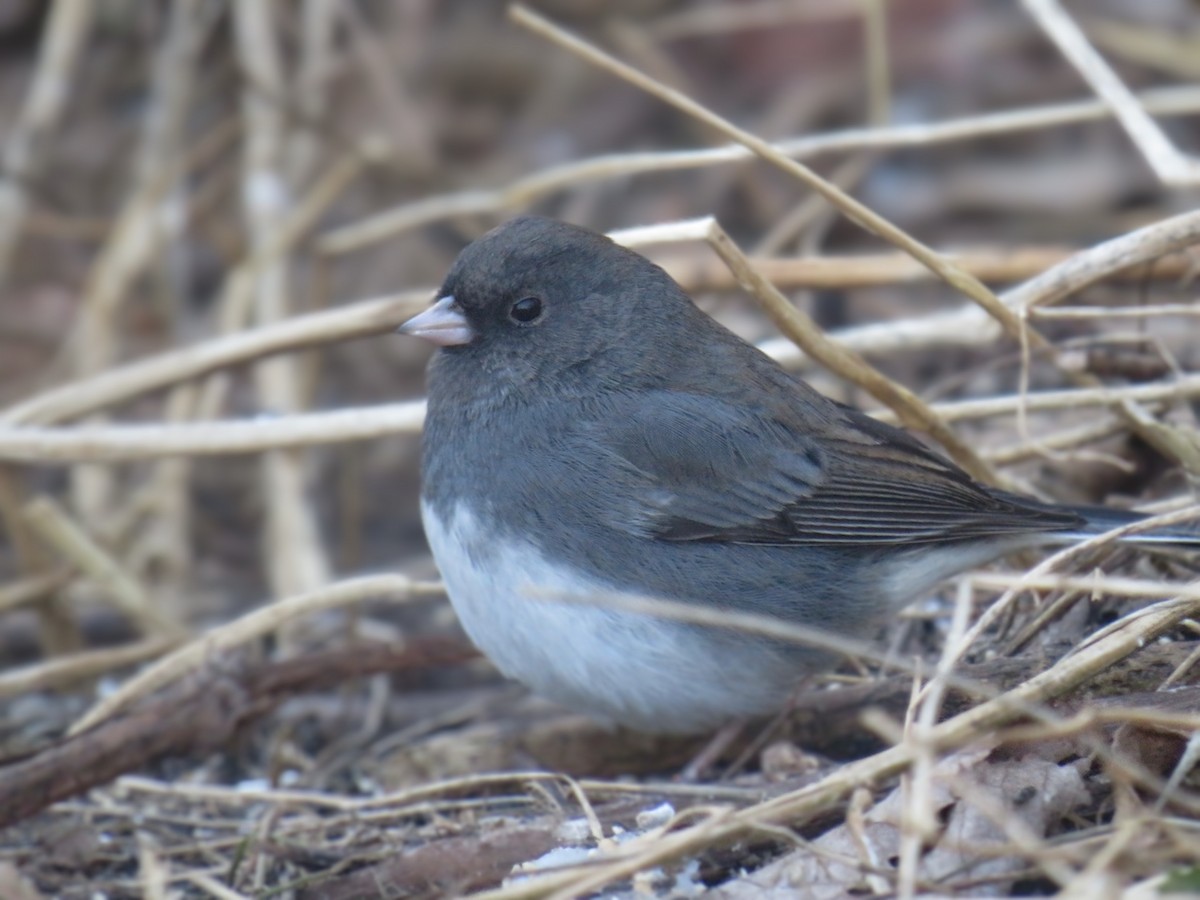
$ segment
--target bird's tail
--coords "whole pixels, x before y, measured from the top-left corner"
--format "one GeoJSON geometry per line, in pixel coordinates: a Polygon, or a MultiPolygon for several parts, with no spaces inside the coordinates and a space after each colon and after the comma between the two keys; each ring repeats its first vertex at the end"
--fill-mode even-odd
{"type": "MultiPolygon", "coordinates": [[[[1150,517],[1145,514],[1131,511],[1103,507],[1083,506],[1069,506],[1062,509],[1079,515],[1084,521],[1083,527],[1063,532],[1062,537],[1066,540],[1083,540],[1113,529],[1140,522],[1150,517]]],[[[1130,543],[1180,546],[1190,548],[1200,548],[1200,518],[1124,536],[1121,541],[1130,543]]]]}

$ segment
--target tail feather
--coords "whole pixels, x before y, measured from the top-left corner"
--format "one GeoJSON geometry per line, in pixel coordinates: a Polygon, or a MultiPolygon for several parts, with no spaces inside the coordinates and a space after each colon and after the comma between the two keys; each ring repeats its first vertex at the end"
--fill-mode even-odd
{"type": "MultiPolygon", "coordinates": [[[[1062,507],[1078,515],[1085,521],[1081,528],[1061,533],[1064,538],[1070,540],[1083,540],[1114,529],[1139,522],[1150,517],[1145,514],[1136,512],[1105,507],[1081,506],[1062,507]]],[[[1122,540],[1130,543],[1168,545],[1188,547],[1200,547],[1200,519],[1125,536],[1122,540]]]]}

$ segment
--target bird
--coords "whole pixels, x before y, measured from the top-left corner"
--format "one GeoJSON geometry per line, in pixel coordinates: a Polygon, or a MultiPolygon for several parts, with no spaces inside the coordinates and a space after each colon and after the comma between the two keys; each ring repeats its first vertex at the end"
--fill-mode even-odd
{"type": "MultiPolygon", "coordinates": [[[[578,602],[578,597],[626,594],[685,603],[689,608],[758,614],[836,634],[863,635],[952,575],[1023,549],[1074,542],[1141,518],[1136,512],[1055,505],[982,484],[908,433],[827,397],[704,313],[662,268],[601,234],[550,218],[521,215],[465,246],[450,268],[433,304],[397,329],[437,345],[426,374],[428,399],[422,451],[421,514],[427,540],[452,605],[466,633],[500,671],[553,701],[636,730],[687,735],[786,708],[801,679],[830,665],[828,653],[758,634],[656,616],[644,611],[578,602]]],[[[1141,540],[1200,545],[1200,530],[1140,534],[1141,540]]]]}

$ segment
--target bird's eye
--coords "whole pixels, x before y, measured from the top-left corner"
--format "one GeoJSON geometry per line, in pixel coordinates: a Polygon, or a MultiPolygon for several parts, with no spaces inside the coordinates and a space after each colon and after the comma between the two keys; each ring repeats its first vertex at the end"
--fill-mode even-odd
{"type": "Polygon", "coordinates": [[[541,300],[535,297],[525,297],[515,302],[510,309],[509,316],[516,323],[526,325],[536,322],[543,315],[543,305],[541,300]]]}

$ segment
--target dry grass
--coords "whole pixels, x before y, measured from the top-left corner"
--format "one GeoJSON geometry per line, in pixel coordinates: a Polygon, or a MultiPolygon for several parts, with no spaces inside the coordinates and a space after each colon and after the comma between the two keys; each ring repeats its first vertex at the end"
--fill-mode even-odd
{"type": "Polygon", "coordinates": [[[531,208],[597,227],[659,259],[708,309],[831,393],[921,432],[981,479],[1073,502],[1139,503],[1168,523],[1195,519],[1200,462],[1200,307],[1196,300],[1198,88],[1193,83],[1197,16],[1170,2],[1117,16],[1046,0],[1003,11],[951,0],[844,3],[545,2],[542,12],[484,4],[57,1],[9,4],[0,20],[0,123],[0,825],[0,896],[262,897],[675,895],[706,884],[718,898],[784,894],[1156,896],[1168,878],[1197,877],[1200,619],[1197,559],[1120,552],[1109,534],[1045,559],[967,575],[898,622],[882,643],[623,596],[564,598],[719,624],[835,649],[847,662],[805,686],[793,715],[754,732],[720,782],[672,783],[695,743],[611,732],[501,687],[454,631],[418,534],[415,496],[422,350],[384,335],[426,303],[457,247],[502,217],[531,208]],[[512,868],[555,850],[559,866],[510,878],[512,868]]]}

